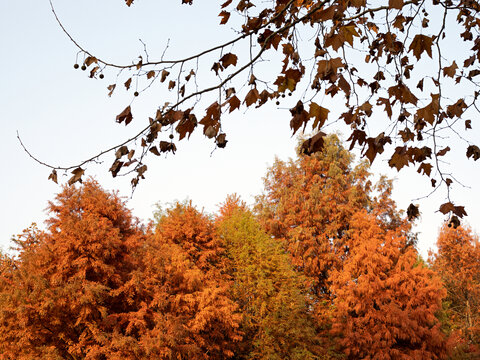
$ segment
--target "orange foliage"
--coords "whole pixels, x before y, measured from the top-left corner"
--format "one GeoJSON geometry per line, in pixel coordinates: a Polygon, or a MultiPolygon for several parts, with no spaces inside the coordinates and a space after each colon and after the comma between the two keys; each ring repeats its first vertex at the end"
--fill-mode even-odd
{"type": "Polygon", "coordinates": [[[472,355],[468,359],[480,356],[480,245],[478,237],[474,235],[470,229],[462,227],[453,228],[444,224],[437,240],[438,254],[431,254],[431,261],[435,270],[440,274],[447,290],[447,313],[449,324],[451,330],[450,351],[453,354],[461,352],[472,355]]]}
{"type": "Polygon", "coordinates": [[[87,181],[81,189],[67,187],[56,198],[56,202],[48,204],[52,216],[48,221],[48,232],[42,232],[33,227],[25,231],[17,240],[19,255],[17,260],[12,262],[8,272],[8,278],[2,277],[0,323],[0,359],[95,359],[133,356],[139,348],[135,342],[137,328],[130,323],[130,314],[137,309],[139,300],[135,280],[132,274],[137,265],[134,255],[143,234],[117,196],[103,192],[95,181],[87,181]],[[4,285],[6,280],[13,285],[14,291],[4,285]]]}
{"type": "Polygon", "coordinates": [[[191,204],[183,205],[177,204],[161,218],[153,237],[148,241],[144,256],[145,266],[143,277],[143,284],[148,294],[144,307],[154,325],[151,330],[142,337],[142,341],[149,350],[147,354],[149,358],[172,359],[224,359],[232,356],[236,341],[241,339],[238,328],[241,315],[236,312],[238,306],[227,297],[230,284],[223,270],[223,257],[224,250],[221,246],[222,242],[216,234],[213,222],[206,216],[195,209],[191,204]]]}
{"type": "Polygon", "coordinates": [[[444,337],[440,330],[440,323],[435,314],[441,309],[441,300],[445,294],[439,278],[418,260],[418,254],[401,231],[384,230],[374,216],[362,212],[355,215],[351,222],[351,231],[350,254],[345,260],[342,269],[332,271],[332,291],[335,295],[332,333],[338,337],[338,343],[348,359],[398,359],[407,360],[442,359],[445,352],[444,337]]]}

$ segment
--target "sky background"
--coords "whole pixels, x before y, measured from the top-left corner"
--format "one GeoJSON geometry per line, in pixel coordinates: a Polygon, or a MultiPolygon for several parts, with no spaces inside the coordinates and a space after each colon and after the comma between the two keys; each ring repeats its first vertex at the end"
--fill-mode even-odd
{"type": "MultiPolygon", "coordinates": [[[[6,249],[11,245],[10,238],[34,222],[41,224],[48,217],[44,209],[61,187],[46,179],[51,171],[32,160],[22,149],[16,137],[18,131],[26,147],[38,158],[54,165],[71,165],[129,137],[132,131],[144,127],[148,116],[153,116],[156,105],[164,102],[161,92],[151,89],[133,102],[134,121],[126,128],[115,123],[115,117],[132,99],[132,94],[126,92],[119,83],[113,97],[107,97],[107,86],[115,81],[116,73],[107,71],[104,79],[89,79],[86,72],[73,69],[78,51],[55,21],[48,0],[0,1],[0,39],[2,79],[0,86],[0,152],[2,156],[2,175],[0,181],[0,247],[6,249]]],[[[250,205],[262,190],[262,178],[276,156],[284,160],[295,156],[296,138],[290,135],[288,103],[278,109],[274,106],[239,112],[225,120],[223,124],[229,142],[226,149],[217,149],[198,132],[190,140],[177,143],[179,150],[176,155],[149,159],[146,176],[127,203],[134,215],[144,220],[151,218],[157,202],[167,204],[177,200],[191,199],[198,207],[212,213],[228,194],[236,192],[250,205]]],[[[161,56],[169,40],[166,58],[178,58],[210,47],[235,35],[229,27],[218,27],[219,3],[198,1],[192,6],[181,5],[179,1],[137,0],[130,9],[120,0],[85,1],[63,0],[54,3],[59,17],[70,33],[79,43],[99,57],[121,63],[129,63],[143,53],[142,39],[152,59],[161,56]]],[[[447,195],[443,189],[426,199],[414,200],[432,191],[428,179],[417,174],[414,168],[403,169],[400,173],[390,169],[383,158],[375,161],[372,170],[377,176],[381,173],[395,179],[394,200],[404,209],[413,201],[419,203],[422,215],[415,229],[419,234],[419,248],[423,256],[434,244],[438,231],[445,217],[436,211],[447,195]]],[[[480,203],[479,189],[480,169],[479,162],[466,161],[463,144],[447,158],[455,177],[468,188],[455,183],[451,190],[456,203],[466,205],[468,223],[479,233],[480,203]]],[[[86,175],[94,176],[107,191],[117,189],[126,199],[131,196],[130,177],[112,179],[108,171],[113,157],[106,155],[103,164],[88,167],[86,175]]],[[[472,118],[472,139],[480,139],[478,119],[472,118]]],[[[443,140],[453,148],[459,142],[454,138],[443,140]]],[[[59,173],[59,178],[63,183],[71,174],[59,173]]],[[[329,131],[338,130],[330,126],[329,131]]]]}

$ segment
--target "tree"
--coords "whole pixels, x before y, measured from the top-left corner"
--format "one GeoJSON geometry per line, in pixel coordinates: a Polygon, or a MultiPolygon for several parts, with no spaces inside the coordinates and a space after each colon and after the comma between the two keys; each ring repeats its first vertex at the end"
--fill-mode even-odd
{"type": "Polygon", "coordinates": [[[451,339],[450,344],[450,354],[455,358],[473,359],[480,354],[480,249],[478,237],[473,234],[471,229],[462,226],[455,228],[446,224],[441,229],[437,241],[438,252],[429,256],[434,270],[439,273],[447,290],[446,300],[448,321],[451,339]],[[463,354],[464,357],[454,357],[463,354]]]}
{"type": "MultiPolygon", "coordinates": [[[[469,0],[390,0],[388,4],[362,0],[277,0],[270,2],[255,2],[251,0],[227,0],[220,5],[220,25],[233,25],[237,33],[233,39],[182,59],[149,59],[147,54],[128,64],[114,64],[91,52],[74,40],[51,6],[58,23],[84,57],[81,67],[92,78],[110,76],[110,71],[120,71],[114,83],[108,86],[110,96],[119,85],[133,92],[133,100],[155,83],[162,83],[171,94],[152,116],[144,128],[126,140],[74,166],[52,166],[51,180],[57,181],[57,170],[72,170],[71,184],[81,179],[86,165],[106,153],[115,153],[110,171],[114,177],[123,172],[133,171],[132,186],[136,186],[147,170],[145,162],[146,155],[176,152],[173,132],[181,140],[188,137],[200,127],[204,135],[215,142],[215,147],[226,147],[227,139],[221,125],[228,113],[250,107],[259,107],[269,102],[284,102],[285,93],[294,96],[294,103],[287,102],[291,115],[290,127],[294,133],[310,124],[317,134],[304,142],[302,150],[309,154],[322,149],[325,126],[339,119],[349,127],[350,150],[358,145],[362,154],[371,161],[388,148],[389,165],[399,170],[409,165],[418,166],[418,172],[430,178],[432,187],[444,186],[449,200],[439,209],[444,213],[453,213],[461,218],[466,213],[463,207],[454,205],[450,197],[450,186],[455,180],[441,160],[454,147],[463,148],[467,158],[480,159],[480,147],[467,139],[462,145],[449,142],[449,134],[464,133],[466,138],[473,123],[467,118],[477,109],[479,46],[478,2],[469,0]],[[319,100],[322,94],[340,100],[333,104],[319,100]],[[260,65],[265,58],[273,62],[267,72],[260,65]],[[447,52],[452,43],[460,49],[451,57],[447,52]],[[385,125],[373,126],[373,118],[380,118],[385,125]],[[201,87],[192,86],[193,79],[198,79],[201,87]],[[251,47],[251,52],[242,51],[244,44],[251,47]],[[199,60],[203,65],[197,69],[199,60]]],[[[130,105],[117,114],[116,122],[127,125],[133,121],[134,105],[130,105]]],[[[133,0],[125,0],[128,6],[136,5],[133,0]]],[[[192,4],[193,0],[181,0],[185,4],[192,4]]]]}
{"type": "Polygon", "coordinates": [[[143,231],[117,195],[105,193],[95,181],[88,179],[81,188],[67,187],[47,207],[52,215],[47,222],[47,231],[43,232],[34,227],[28,229],[16,239],[18,258],[12,260],[3,258],[0,291],[0,358],[5,359],[89,359],[135,358],[140,351],[136,325],[131,321],[140,305],[134,273],[138,265],[135,254],[144,236],[143,231]]]}
{"type": "Polygon", "coordinates": [[[230,282],[224,270],[224,252],[221,239],[217,236],[213,222],[206,216],[198,211],[190,204],[176,204],[161,217],[154,234],[147,243],[144,255],[145,267],[142,276],[142,282],[146,293],[143,310],[151,326],[141,337],[141,342],[147,347],[147,358],[174,359],[222,359],[231,357],[236,344],[241,338],[238,328],[241,315],[238,313],[236,304],[228,297],[230,282]]]}
{"type": "Polygon", "coordinates": [[[332,333],[338,336],[337,341],[348,359],[442,359],[445,355],[445,338],[441,330],[441,324],[436,315],[441,309],[441,300],[446,295],[439,277],[418,260],[418,254],[401,229],[393,230],[383,229],[374,216],[365,212],[356,213],[352,221],[350,254],[344,262],[342,267],[332,271],[332,291],[335,295],[334,304],[332,333]]]}
{"type": "Polygon", "coordinates": [[[318,299],[325,300],[329,298],[330,271],[340,265],[349,250],[348,245],[344,240],[349,227],[350,220],[357,211],[371,206],[371,185],[367,166],[364,162],[353,168],[353,157],[341,144],[337,136],[330,136],[326,138],[323,152],[310,156],[300,154],[297,159],[286,163],[277,159],[265,177],[265,193],[257,199],[256,209],[266,230],[280,240],[285,242],[286,250],[290,253],[294,266],[312,280],[311,290],[318,299]]]}
{"type": "Polygon", "coordinates": [[[288,254],[283,251],[282,245],[263,231],[251,212],[247,210],[237,197],[228,197],[220,210],[221,215],[217,220],[219,231],[225,243],[228,260],[227,272],[232,278],[233,285],[230,291],[233,300],[237,303],[242,314],[241,330],[244,336],[235,355],[235,359],[316,359],[320,351],[314,326],[305,300],[305,278],[293,270],[288,254]]]}

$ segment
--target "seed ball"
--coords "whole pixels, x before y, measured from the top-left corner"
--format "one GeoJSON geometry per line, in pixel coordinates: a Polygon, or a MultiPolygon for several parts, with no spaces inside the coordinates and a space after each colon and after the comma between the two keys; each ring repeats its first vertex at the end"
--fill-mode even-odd
{"type": "Polygon", "coordinates": [[[174,137],[173,133],[172,135],[171,133],[169,136],[170,139],[173,139],[174,137]]]}
{"type": "Polygon", "coordinates": [[[283,97],[281,98],[285,98],[285,94],[280,95],[283,97]]]}
{"type": "Polygon", "coordinates": [[[85,71],[86,70],[86,66],[84,65],[82,65],[81,70],[85,71]]]}
{"type": "Polygon", "coordinates": [[[134,94],[134,96],[138,96],[139,95],[138,91],[135,91],[134,94]]]}
{"type": "Polygon", "coordinates": [[[276,101],[276,105],[280,105],[280,102],[278,101],[276,101]]]}
{"type": "Polygon", "coordinates": [[[79,68],[79,64],[74,64],[74,69],[78,69],[79,68]]]}
{"type": "Polygon", "coordinates": [[[99,76],[100,79],[103,79],[104,77],[103,73],[102,75],[101,73],[99,76]]]}
{"type": "Polygon", "coordinates": [[[292,96],[292,95],[291,91],[288,95],[288,96],[292,96]]]}

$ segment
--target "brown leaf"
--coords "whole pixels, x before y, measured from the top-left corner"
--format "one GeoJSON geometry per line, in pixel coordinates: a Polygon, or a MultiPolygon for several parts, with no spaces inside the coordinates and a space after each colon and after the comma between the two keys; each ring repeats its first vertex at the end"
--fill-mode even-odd
{"type": "Polygon", "coordinates": [[[448,147],[446,147],[443,149],[437,152],[436,156],[438,157],[440,156],[444,156],[447,152],[451,150],[450,147],[446,146],[448,147]]]}
{"type": "Polygon", "coordinates": [[[393,168],[394,166],[399,172],[404,166],[408,166],[410,158],[406,150],[406,146],[402,147],[397,147],[394,153],[389,161],[389,166],[393,168]]]}
{"type": "Polygon", "coordinates": [[[478,160],[480,157],[480,149],[478,146],[474,145],[469,145],[471,146],[468,146],[466,154],[467,158],[473,157],[474,161],[478,160]]]}
{"type": "Polygon", "coordinates": [[[130,77],[124,84],[124,85],[126,88],[126,90],[130,90],[129,89],[131,85],[132,80],[130,77]]]}
{"type": "Polygon", "coordinates": [[[155,76],[155,71],[152,70],[148,72],[147,75],[147,79],[149,79],[155,76]]]}
{"type": "Polygon", "coordinates": [[[411,203],[408,207],[407,210],[407,216],[409,221],[411,221],[414,219],[418,218],[419,216],[420,215],[418,206],[411,203]]]}
{"type": "Polygon", "coordinates": [[[444,214],[446,214],[453,211],[455,207],[454,206],[451,202],[447,202],[447,203],[442,204],[439,209],[440,212],[444,214]]]}
{"type": "Polygon", "coordinates": [[[53,169],[48,178],[49,181],[50,179],[54,182],[58,184],[57,179],[57,173],[55,169],[53,169]]]}
{"type": "Polygon", "coordinates": [[[224,68],[226,68],[230,65],[231,65],[235,66],[237,63],[237,59],[238,59],[236,55],[231,53],[227,53],[219,60],[224,68]]]}
{"type": "Polygon", "coordinates": [[[74,175],[68,180],[68,185],[72,185],[77,182],[82,182],[81,178],[84,173],[84,170],[79,167],[70,172],[74,175]]]}
{"type": "Polygon", "coordinates": [[[404,0],[389,0],[389,8],[396,9],[402,9],[404,4],[404,0]]]}
{"type": "Polygon", "coordinates": [[[455,75],[455,73],[458,68],[458,67],[455,61],[453,61],[452,65],[448,67],[444,67],[443,70],[443,74],[444,76],[448,76],[453,78],[455,75]]]}
{"type": "Polygon", "coordinates": [[[128,148],[128,147],[124,145],[123,144],[115,153],[115,155],[116,159],[120,159],[123,156],[129,153],[128,148]]]}
{"type": "Polygon", "coordinates": [[[325,123],[328,117],[330,110],[323,107],[313,102],[311,104],[310,102],[309,115],[310,118],[315,118],[314,122],[312,126],[312,129],[316,129],[316,128],[320,129],[325,123]]]}
{"type": "Polygon", "coordinates": [[[222,17],[220,24],[225,24],[227,23],[230,16],[230,12],[228,12],[224,10],[223,11],[222,10],[218,16],[222,17]]]}
{"type": "Polygon", "coordinates": [[[432,53],[433,37],[431,37],[421,34],[416,34],[409,48],[409,51],[413,51],[414,56],[419,60],[423,52],[427,52],[427,53],[432,59],[432,53]]]}
{"type": "Polygon", "coordinates": [[[126,1],[126,5],[130,7],[134,0],[124,0],[126,1]]]}
{"type": "Polygon", "coordinates": [[[98,61],[95,57],[91,56],[88,56],[84,61],[84,63],[87,67],[94,63],[98,63],[98,61]]]}
{"type": "Polygon", "coordinates": [[[174,88],[175,88],[176,82],[172,80],[170,81],[169,82],[168,89],[171,90],[174,88]]]}
{"type": "Polygon", "coordinates": [[[161,74],[161,79],[159,80],[163,83],[166,79],[169,74],[170,74],[167,70],[163,70],[161,74]]]}
{"type": "Polygon", "coordinates": [[[228,102],[230,106],[229,111],[230,113],[236,109],[238,109],[240,107],[241,103],[237,96],[232,96],[228,101],[228,102]]]}
{"type": "Polygon", "coordinates": [[[114,161],[114,162],[109,170],[112,173],[112,177],[116,177],[118,173],[121,169],[124,163],[118,160],[118,159],[114,161]]]}
{"type": "Polygon", "coordinates": [[[127,125],[132,121],[133,117],[132,113],[131,112],[131,108],[132,107],[128,106],[118,115],[117,114],[116,121],[119,123],[123,123],[121,122],[125,121],[125,125],[127,125]]]}
{"type": "Polygon", "coordinates": [[[248,107],[253,104],[258,100],[259,96],[258,90],[254,87],[248,92],[245,98],[244,102],[246,105],[248,107]]]}
{"type": "Polygon", "coordinates": [[[175,144],[171,142],[161,141],[160,140],[160,145],[159,145],[161,153],[162,152],[171,152],[175,153],[176,149],[176,148],[175,144]]]}
{"type": "Polygon", "coordinates": [[[116,86],[116,84],[112,84],[107,87],[107,88],[109,91],[108,95],[110,98],[113,93],[116,86]]]}
{"type": "Polygon", "coordinates": [[[160,152],[158,150],[156,146],[153,146],[148,150],[152,153],[157,156],[160,156],[160,152]]]}
{"type": "Polygon", "coordinates": [[[216,138],[216,143],[219,148],[225,148],[226,144],[227,144],[228,140],[226,140],[226,134],[224,133],[220,133],[216,138]]]}
{"type": "Polygon", "coordinates": [[[468,129],[472,129],[471,124],[471,120],[465,120],[465,127],[466,131],[468,129]]]}
{"type": "Polygon", "coordinates": [[[300,149],[301,153],[305,154],[306,155],[310,155],[317,152],[322,151],[324,146],[324,138],[327,134],[321,131],[317,133],[317,134],[303,142],[300,149]]]}
{"type": "Polygon", "coordinates": [[[432,168],[432,165],[428,163],[422,163],[418,169],[417,172],[420,173],[423,171],[423,174],[429,176],[430,176],[432,168]]]}

